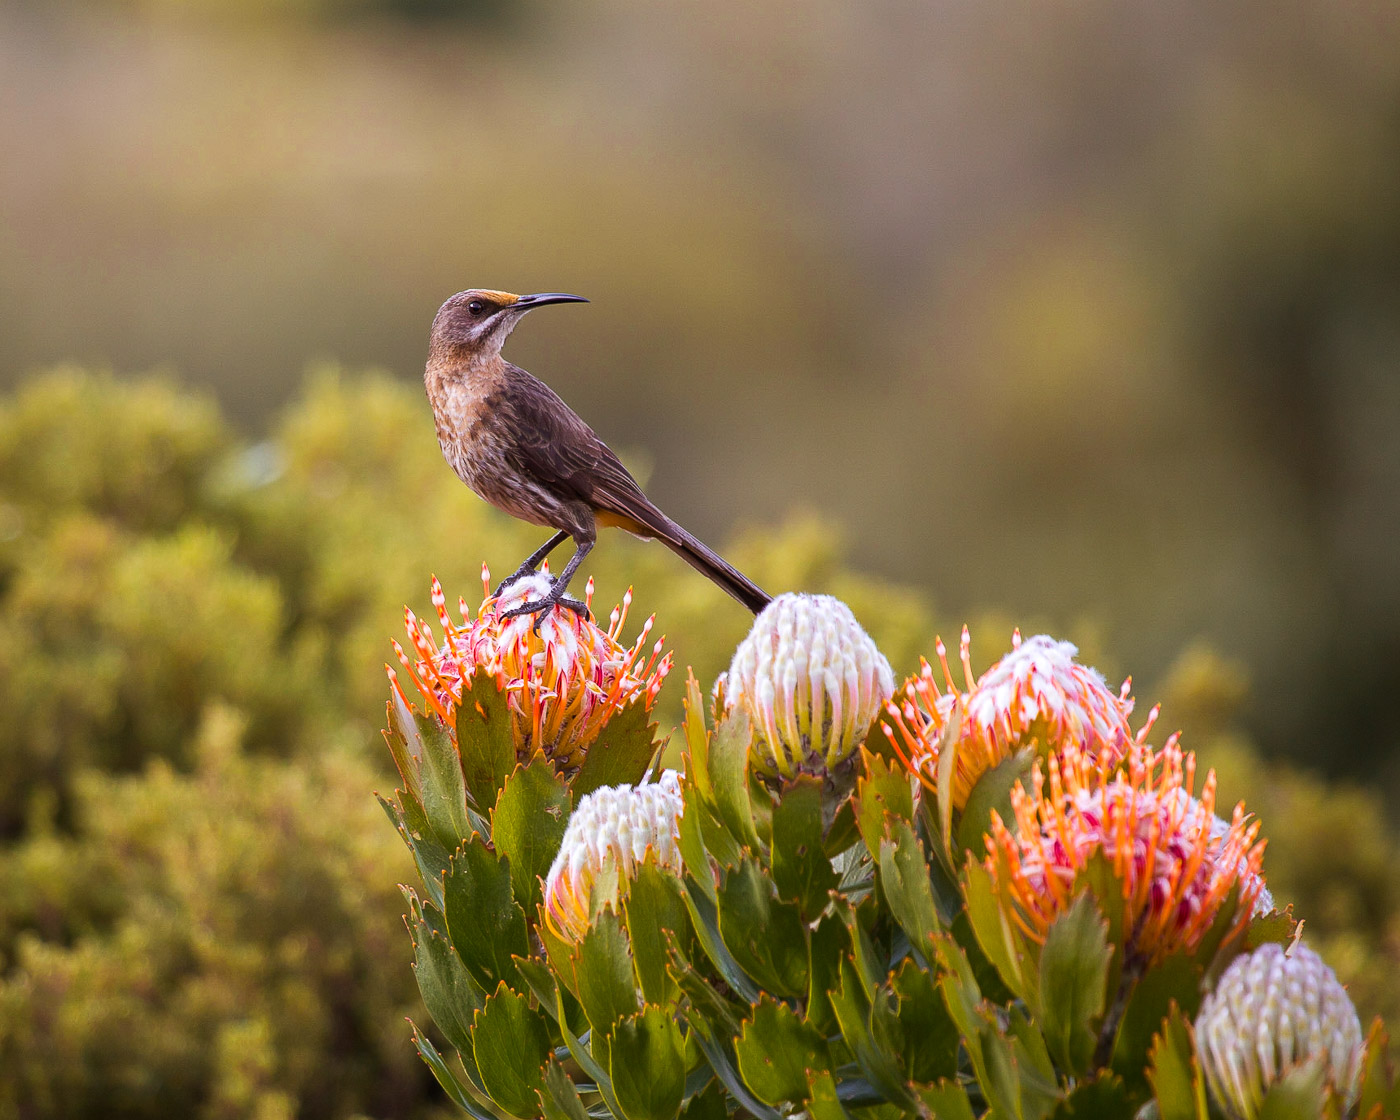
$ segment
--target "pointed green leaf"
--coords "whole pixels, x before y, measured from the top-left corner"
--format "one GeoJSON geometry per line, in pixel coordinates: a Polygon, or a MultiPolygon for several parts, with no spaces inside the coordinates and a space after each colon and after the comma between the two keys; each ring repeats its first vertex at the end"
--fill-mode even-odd
{"type": "MultiPolygon", "coordinates": [[[[712,903],[717,899],[717,892],[705,841],[705,833],[702,821],[708,813],[696,784],[688,781],[681,786],[683,807],[678,826],[679,837],[678,843],[683,865],[696,884],[709,898],[712,903]]],[[[737,863],[738,854],[736,847],[730,864],[737,863]]]]}
{"type": "Polygon", "coordinates": [[[672,1120],[679,1115],[685,1083],[684,1045],[680,1029],[671,1015],[659,1007],[648,1006],[638,1014],[619,1020],[613,1029],[610,1041],[610,1074],[615,1097],[625,1120],[672,1120]]]}
{"type": "Polygon", "coordinates": [[[808,952],[806,930],[796,907],[777,899],[774,885],[754,859],[744,859],[737,870],[726,874],[719,891],[718,920],[721,939],[737,964],[764,989],[779,995],[798,997],[806,995],[808,952]]]}
{"type": "Polygon", "coordinates": [[[692,1027],[706,1032],[711,1037],[729,1039],[737,1036],[745,1009],[720,993],[689,961],[682,953],[677,952],[672,957],[670,971],[679,988],[689,1001],[688,1018],[692,1027]]]}
{"type": "Polygon", "coordinates": [[[557,985],[553,974],[547,964],[539,958],[514,956],[512,959],[529,992],[537,1001],[546,1013],[552,1016],[557,997],[557,985]]]}
{"type": "Polygon", "coordinates": [[[410,1019],[413,1043],[420,1057],[429,1068],[440,1086],[456,1104],[476,1120],[497,1120],[489,1111],[476,1105],[469,1092],[429,1040],[410,1019]]]}
{"type": "Polygon", "coordinates": [[[1035,761],[1035,750],[1028,747],[1016,752],[982,774],[974,784],[959,818],[957,829],[957,842],[962,849],[972,853],[973,858],[980,858],[985,851],[983,837],[990,829],[991,814],[995,810],[1004,822],[1014,822],[1009,795],[1015,784],[1026,780],[1035,761]]]}
{"type": "Polygon", "coordinates": [[[889,1101],[907,1110],[917,1111],[917,1104],[906,1083],[900,1067],[900,1056],[881,1045],[871,1029],[871,1006],[853,963],[848,959],[842,961],[840,983],[829,996],[844,1039],[861,1070],[871,1085],[889,1101]]]}
{"type": "Polygon", "coordinates": [[[499,689],[494,679],[487,671],[479,669],[473,676],[464,680],[462,698],[456,709],[456,736],[466,791],[471,802],[481,814],[488,814],[494,806],[499,793],[517,761],[517,747],[512,733],[507,694],[499,689]]]}
{"type": "Polygon", "coordinates": [[[1088,1072],[1097,1041],[1096,1026],[1103,1013],[1106,999],[1105,987],[1111,951],[1106,942],[1106,926],[1099,913],[1091,892],[1085,891],[1050,926],[1040,957],[1040,1010],[1045,1039],[1050,1051],[1063,1068],[1080,1077],[1088,1072]]]}
{"type": "Polygon", "coordinates": [[[397,798],[395,802],[377,795],[378,800],[413,856],[428,899],[441,910],[444,906],[443,879],[449,867],[449,852],[439,844],[432,835],[420,806],[403,790],[397,792],[397,798]]]}
{"type": "Polygon", "coordinates": [[[1368,1032],[1365,1044],[1359,1097],[1356,1115],[1366,1119],[1378,1110],[1383,1114],[1397,1103],[1389,1100],[1394,1090],[1393,1081],[1387,1060],[1388,1035],[1381,1017],[1375,1017],[1368,1032]]]}
{"type": "Polygon", "coordinates": [[[898,765],[892,765],[879,755],[869,755],[865,774],[858,782],[854,799],[857,827],[873,859],[878,859],[880,841],[885,834],[885,814],[913,823],[913,800],[908,772],[898,765]]]}
{"type": "Polygon", "coordinates": [[[931,938],[940,928],[930,882],[928,862],[922,846],[909,823],[901,819],[889,818],[887,822],[888,833],[880,842],[877,855],[880,887],[891,913],[909,937],[915,948],[926,958],[930,950],[931,938]]]}
{"type": "Polygon", "coordinates": [[[422,749],[420,778],[422,794],[421,803],[430,826],[440,843],[450,852],[473,832],[468,816],[465,785],[457,748],[447,727],[434,715],[424,716],[413,713],[422,749]]]}
{"type": "Polygon", "coordinates": [[[487,848],[480,836],[474,834],[452,857],[444,885],[446,921],[452,942],[464,964],[484,990],[491,991],[500,980],[515,985],[521,983],[511,956],[529,956],[525,916],[513,894],[509,864],[487,848]]]}
{"type": "Polygon", "coordinates": [[[797,904],[804,918],[812,920],[826,907],[829,891],[837,885],[838,880],[823,846],[822,781],[814,776],[804,775],[786,784],[773,814],[772,831],[772,874],[781,899],[797,904]]]}
{"type": "Polygon", "coordinates": [[[1281,912],[1277,910],[1250,919],[1243,942],[1243,948],[1252,950],[1266,943],[1275,943],[1285,947],[1290,946],[1295,939],[1298,923],[1294,920],[1291,903],[1281,912]]]}
{"type": "Polygon", "coordinates": [[[536,752],[526,765],[516,767],[506,780],[491,815],[492,841],[498,853],[509,859],[513,887],[517,901],[526,913],[532,913],[542,898],[540,880],[547,873],[562,840],[571,809],[570,793],[543,754],[536,752]]]}
{"type": "Polygon", "coordinates": [[[990,873],[981,862],[969,859],[964,866],[963,887],[967,905],[966,916],[980,948],[1007,986],[1012,991],[1034,1003],[1038,995],[1027,972],[1034,976],[1034,963],[1029,949],[999,903],[990,873]]]}
{"type": "Polygon", "coordinates": [[[818,922],[809,939],[809,984],[805,1019],[824,1035],[831,1033],[836,1024],[828,993],[839,981],[841,960],[852,950],[851,940],[845,922],[839,914],[828,914],[818,922]]]}
{"type": "Polygon", "coordinates": [[[808,1098],[803,1112],[812,1120],[850,1120],[849,1115],[840,1102],[833,1074],[829,1071],[814,1072],[808,1092],[808,1098]]]}
{"type": "Polygon", "coordinates": [[[579,1001],[596,1036],[606,1034],[617,1020],[638,1010],[635,979],[627,940],[621,919],[610,910],[604,910],[575,949],[573,964],[579,1001]]]}
{"type": "Polygon", "coordinates": [[[542,1086],[538,1093],[543,1120],[590,1120],[574,1083],[565,1072],[557,1059],[551,1056],[545,1068],[542,1086]]]}
{"type": "Polygon", "coordinates": [[[425,1006],[449,1043],[458,1050],[470,1053],[472,1049],[470,1033],[473,1013],[483,1005],[486,994],[472,978],[449,940],[444,919],[429,903],[421,903],[412,890],[404,889],[410,908],[407,920],[415,953],[414,971],[425,1006]]]}
{"type": "Polygon", "coordinates": [[[686,888],[685,901],[693,930],[705,953],[727,985],[746,1001],[753,1002],[758,998],[758,989],[736,961],[724,943],[719,930],[717,909],[689,875],[685,882],[686,888]]]}
{"type": "Polygon", "coordinates": [[[779,1113],[756,1099],[740,1077],[724,1045],[701,1030],[693,1031],[693,1036],[718,1079],[740,1107],[758,1120],[782,1120],[779,1113]]]}
{"type": "Polygon", "coordinates": [[[830,1070],[830,1057],[825,1039],[815,1029],[801,1021],[786,1004],[776,1002],[765,994],[754,1008],[735,1043],[735,1050],[739,1071],[747,1085],[758,1099],[772,1105],[788,1102],[798,1104],[807,1099],[811,1074],[830,1070]]]}
{"type": "Polygon", "coordinates": [[[681,1113],[681,1120],[728,1120],[723,1090],[720,1082],[712,1076],[706,1087],[701,1091],[694,1094],[685,1104],[681,1113]]]}
{"type": "Polygon", "coordinates": [[[555,1017],[566,1046],[573,1059],[597,1087],[613,1117],[622,1117],[622,1112],[615,1099],[609,1074],[570,1027],[561,989],[555,1017]]]}
{"type": "Polygon", "coordinates": [[[906,958],[892,978],[893,989],[898,998],[898,1014],[904,1040],[903,1061],[908,1077],[915,1082],[926,1083],[954,1077],[957,1069],[959,1034],[929,970],[920,967],[910,958],[906,958]]]}
{"type": "Polygon", "coordinates": [[[537,1093],[543,1086],[543,1067],[550,1053],[548,1029],[542,1015],[530,1007],[527,998],[511,990],[502,982],[474,1017],[473,1037],[476,1066],[493,1101],[513,1116],[524,1118],[536,1116],[539,1108],[537,1093]]]}
{"type": "Polygon", "coordinates": [[[1194,1018],[1200,1003],[1201,968],[1188,956],[1179,954],[1166,959],[1146,972],[1133,988],[1119,1026],[1110,1062],[1112,1068],[1123,1080],[1130,1093],[1140,1095],[1148,1092],[1147,1074],[1149,1054],[1155,1037],[1163,1030],[1165,1021],[1173,1005],[1177,1006],[1187,1018],[1194,1018]]]}
{"type": "Polygon", "coordinates": [[[752,736],[749,718],[741,707],[735,707],[720,721],[710,748],[710,773],[718,817],[735,842],[756,853],[760,848],[748,786],[748,754],[752,736]]]}
{"type": "Polygon", "coordinates": [[[965,701],[961,694],[955,694],[957,698],[949,711],[947,720],[940,738],[936,771],[937,804],[941,838],[944,850],[951,856],[955,854],[952,832],[953,798],[952,793],[956,759],[961,747],[961,730],[965,712],[965,701]]]}
{"type": "Polygon", "coordinates": [[[1312,1060],[1285,1073],[1269,1087],[1258,1113],[1258,1120],[1313,1120],[1324,1115],[1326,1103],[1326,1066],[1319,1060],[1312,1060]]]}
{"type": "Polygon", "coordinates": [[[933,1120],[975,1120],[975,1115],[965,1089],[953,1079],[935,1084],[915,1086],[915,1092],[933,1120]]]}
{"type": "Polygon", "coordinates": [[[708,800],[714,799],[709,752],[711,734],[706,725],[705,705],[700,686],[692,672],[688,671],[683,707],[684,714],[682,726],[684,738],[691,764],[685,769],[688,777],[701,796],[708,800]]]}
{"type": "Polygon", "coordinates": [[[624,903],[624,913],[637,979],[646,1003],[669,1006],[677,990],[674,980],[667,971],[669,955],[668,933],[688,934],[689,925],[680,882],[671,874],[658,868],[653,853],[648,852],[647,857],[635,872],[624,903]]]}
{"type": "Polygon", "coordinates": [[[636,700],[611,719],[593,743],[589,745],[579,772],[569,784],[576,803],[586,794],[604,786],[624,784],[635,785],[641,780],[660,745],[655,740],[656,724],[649,722],[650,714],[641,700],[636,700]]]}
{"type": "Polygon", "coordinates": [[[1055,1120],[1122,1120],[1133,1115],[1134,1111],[1131,1099],[1121,1080],[1111,1073],[1104,1073],[1091,1080],[1082,1082],[1069,1092],[1052,1113],[1055,1120]]]}
{"type": "Polygon", "coordinates": [[[1179,1009],[1173,1007],[1150,1052],[1151,1067],[1148,1075],[1158,1108],[1159,1120],[1207,1120],[1205,1091],[1196,1058],[1189,1025],[1179,1009]]]}

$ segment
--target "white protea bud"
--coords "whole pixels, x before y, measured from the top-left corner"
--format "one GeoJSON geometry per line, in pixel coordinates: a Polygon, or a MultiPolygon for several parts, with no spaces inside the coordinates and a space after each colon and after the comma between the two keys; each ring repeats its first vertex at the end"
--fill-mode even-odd
{"type": "Polygon", "coordinates": [[[1196,1023],[1197,1050],[1213,1097],[1231,1120],[1255,1120],[1268,1088],[1288,1071],[1308,1062],[1321,1062],[1339,1099],[1349,1109],[1358,1095],[1364,1042],[1356,1009],[1331,968],[1301,942],[1288,951],[1272,942],[1237,958],[1225,971],[1213,992],[1204,999],[1196,1023]]]}
{"type": "Polygon", "coordinates": [[[749,757],[756,773],[789,778],[800,772],[830,769],[850,756],[865,737],[895,687],[890,664],[844,603],[831,596],[789,593],[778,596],[758,615],[749,634],[737,647],[729,671],[721,679],[726,710],[741,705],[752,721],[754,738],[749,757]]]}
{"type": "Polygon", "coordinates": [[[683,866],[678,845],[679,822],[683,809],[678,773],[668,770],[654,783],[633,787],[629,785],[602,787],[584,796],[570,818],[561,845],[547,876],[544,895],[545,918],[550,929],[564,941],[575,942],[584,936],[602,905],[609,902],[616,907],[625,886],[650,850],[658,865],[679,872],[683,866]]]}

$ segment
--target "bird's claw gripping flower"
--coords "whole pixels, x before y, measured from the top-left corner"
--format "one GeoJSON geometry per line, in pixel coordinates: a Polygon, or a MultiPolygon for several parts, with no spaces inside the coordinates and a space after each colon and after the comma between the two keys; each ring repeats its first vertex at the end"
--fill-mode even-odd
{"type": "Polygon", "coordinates": [[[1349,1111],[1359,1092],[1363,1053],[1362,1031],[1357,1012],[1334,972],[1308,947],[1300,942],[1287,951],[1278,944],[1268,943],[1235,959],[1223,973],[1213,992],[1203,1000],[1195,1027],[1198,1055],[1213,1097],[1231,1120],[1255,1120],[1269,1087],[1291,1069],[1311,1061],[1323,1064],[1327,1080],[1349,1111]]]}
{"type": "Polygon", "coordinates": [[[1208,773],[1199,801],[1190,796],[1195,766],[1194,755],[1184,754],[1172,739],[1157,753],[1136,742],[1130,748],[1125,771],[1110,777],[1110,765],[1070,743],[1048,759],[1049,790],[1038,760],[1032,774],[1032,794],[1017,783],[1011,794],[1014,830],[994,811],[986,861],[1003,912],[1030,939],[1042,945],[1054,920],[1071,905],[1082,889],[1081,875],[1096,852],[1103,852],[1122,885],[1121,924],[1128,962],[1146,968],[1175,952],[1195,950],[1234,888],[1239,887],[1239,902],[1229,934],[1238,934],[1249,920],[1263,882],[1260,871],[1265,843],[1256,841],[1258,822],[1248,820],[1238,805],[1224,834],[1214,831],[1215,775],[1208,773]]]}
{"type": "MultiPolygon", "coordinates": [[[[655,618],[648,618],[632,646],[623,646],[618,639],[631,602],[630,589],[611,614],[606,630],[568,607],[554,606],[541,620],[528,615],[505,618],[508,609],[547,593],[551,585],[547,572],[526,576],[505,586],[499,598],[491,597],[489,572],[483,564],[483,601],[474,619],[463,600],[459,600],[460,625],[450,618],[440,583],[433,578],[432,599],[444,636],[440,645],[429,626],[406,609],[408,640],[417,657],[415,662],[398,642],[393,643],[398,658],[430,709],[454,730],[465,681],[483,672],[509,697],[512,731],[518,759],[526,760],[537,748],[550,758],[559,774],[567,776],[579,769],[586,751],[614,715],[638,702],[649,712],[672,663],[671,654],[662,655],[662,639],[646,649],[655,618]]],[[[590,579],[585,600],[591,605],[593,585],[590,579]]],[[[398,690],[397,674],[390,670],[392,685],[398,690]]]]}
{"type": "Polygon", "coordinates": [[[558,852],[547,875],[544,892],[545,923],[558,938],[573,943],[584,937],[598,911],[606,904],[617,905],[623,889],[650,850],[659,866],[680,873],[682,864],[678,841],[679,820],[684,810],[677,772],[667,770],[656,783],[634,786],[603,787],[584,796],[570,818],[558,852]],[[600,889],[608,894],[594,897],[600,889]]]}
{"type": "Polygon", "coordinates": [[[726,711],[739,704],[748,714],[754,731],[750,757],[755,773],[790,778],[803,771],[819,772],[833,768],[854,753],[894,690],[890,664],[844,603],[830,595],[781,594],[759,613],[748,636],[737,647],[729,670],[717,682],[716,691],[726,711]]]}
{"type": "MultiPolygon", "coordinates": [[[[965,691],[955,683],[941,638],[936,646],[947,691],[940,689],[933,669],[925,659],[918,674],[906,681],[903,700],[890,701],[884,730],[897,754],[931,792],[935,792],[940,744],[958,707],[962,710],[951,794],[953,807],[961,812],[980,776],[1033,740],[1049,750],[1071,741],[1094,754],[1120,760],[1134,737],[1127,719],[1134,708],[1129,681],[1115,694],[1098,671],[1077,662],[1075,645],[1042,634],[1023,641],[1018,630],[1013,636],[1013,649],[974,682],[971,665],[969,630],[964,626],[960,645],[965,691]]],[[[1141,742],[1156,716],[1155,708],[1137,737],[1141,742]]]]}

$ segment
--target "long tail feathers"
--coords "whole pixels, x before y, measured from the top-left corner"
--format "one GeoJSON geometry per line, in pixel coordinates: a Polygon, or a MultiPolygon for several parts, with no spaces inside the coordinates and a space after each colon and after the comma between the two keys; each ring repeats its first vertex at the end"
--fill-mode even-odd
{"type": "Polygon", "coordinates": [[[758,613],[771,602],[771,597],[748,578],[700,541],[674,522],[667,519],[669,531],[658,536],[669,548],[699,572],[706,576],[754,613],[758,613]]]}

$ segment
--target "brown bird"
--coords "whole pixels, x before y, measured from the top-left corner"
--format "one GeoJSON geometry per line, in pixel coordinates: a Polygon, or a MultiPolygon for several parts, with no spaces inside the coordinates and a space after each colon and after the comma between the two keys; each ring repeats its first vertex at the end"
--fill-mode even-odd
{"type": "Polygon", "coordinates": [[[587,614],[584,604],[563,594],[580,564],[595,544],[597,526],[618,526],[643,539],[657,539],[755,613],[771,602],[769,595],[652,504],[612,450],[546,384],[501,357],[502,346],[525,312],[543,305],[588,300],[559,292],[522,295],[474,288],[454,295],[441,306],[433,322],[425,382],[442,453],[457,475],[481,498],[520,519],[558,531],[498,588],[531,573],[568,537],[577,549],[546,595],[508,611],[507,617],[535,613],[537,622],[556,603],[587,614]]]}

